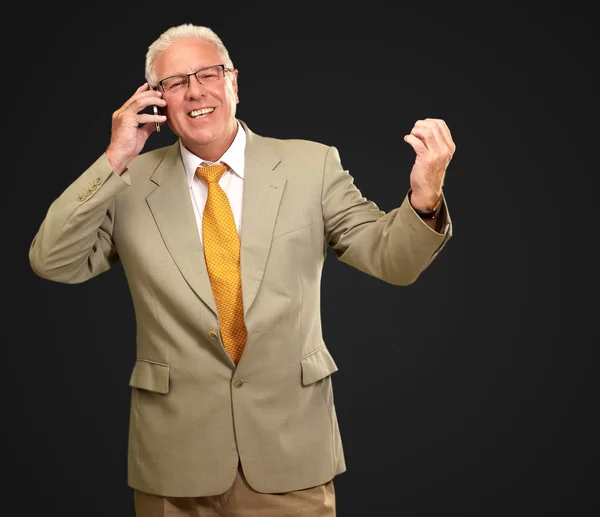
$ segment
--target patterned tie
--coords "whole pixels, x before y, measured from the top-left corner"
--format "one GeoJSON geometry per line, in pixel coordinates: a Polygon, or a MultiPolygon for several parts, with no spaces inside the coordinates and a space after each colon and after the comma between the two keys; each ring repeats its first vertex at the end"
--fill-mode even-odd
{"type": "Polygon", "coordinates": [[[225,165],[199,166],[195,173],[208,184],[208,195],[202,218],[202,233],[207,267],[219,318],[221,336],[226,350],[237,365],[243,351],[247,336],[243,312],[240,263],[240,242],[230,205],[227,196],[218,183],[221,176],[229,168],[225,165]]]}

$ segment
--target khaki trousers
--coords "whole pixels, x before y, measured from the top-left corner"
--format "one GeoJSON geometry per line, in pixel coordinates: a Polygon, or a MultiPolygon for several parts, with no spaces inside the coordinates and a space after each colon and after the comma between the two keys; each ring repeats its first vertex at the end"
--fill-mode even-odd
{"type": "Polygon", "coordinates": [[[165,497],[134,490],[135,517],[325,517],[336,517],[335,495],[333,480],[323,485],[293,492],[278,494],[266,494],[257,492],[249,486],[240,466],[232,486],[224,494],[202,497],[165,497]]]}

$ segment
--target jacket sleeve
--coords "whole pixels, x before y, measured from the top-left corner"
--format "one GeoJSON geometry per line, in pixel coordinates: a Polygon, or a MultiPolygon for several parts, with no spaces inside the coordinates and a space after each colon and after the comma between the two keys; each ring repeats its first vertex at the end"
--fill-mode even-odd
{"type": "Polygon", "coordinates": [[[115,218],[115,195],[129,186],[127,172],[120,176],[114,173],[104,153],[51,204],[29,248],[29,258],[32,269],[39,277],[62,283],[81,283],[107,270],[119,259],[112,238],[112,234],[115,218]]]}
{"type": "Polygon", "coordinates": [[[452,224],[445,198],[440,216],[442,220],[442,233],[438,233],[425,224],[412,208],[408,200],[408,190],[401,205],[387,213],[381,211],[375,203],[365,198],[354,184],[354,178],[342,168],[340,157],[336,147],[330,147],[325,161],[322,190],[322,206],[326,239],[339,260],[363,272],[394,285],[408,285],[414,282],[441,251],[452,234],[452,224]]]}

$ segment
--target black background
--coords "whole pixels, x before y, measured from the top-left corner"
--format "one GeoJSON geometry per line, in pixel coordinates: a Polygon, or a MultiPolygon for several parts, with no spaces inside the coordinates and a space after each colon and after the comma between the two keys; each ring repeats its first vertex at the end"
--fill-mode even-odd
{"type": "MultiPolygon", "coordinates": [[[[325,340],[339,367],[332,381],[349,470],[335,480],[339,516],[592,516],[598,489],[596,365],[591,351],[599,342],[592,298],[596,273],[591,269],[597,223],[595,191],[588,185],[598,168],[584,159],[598,128],[591,72],[598,66],[590,14],[573,3],[553,8],[493,3],[440,7],[430,3],[394,8],[371,1],[353,8],[314,3],[207,7],[164,3],[127,5],[101,3],[62,10],[47,4],[34,10],[18,6],[26,23],[17,39],[5,44],[4,99],[10,169],[5,170],[5,231],[15,232],[5,244],[7,317],[5,327],[7,385],[4,411],[10,492],[21,515],[134,516],[131,490],[126,484],[127,432],[130,390],[128,382],[135,358],[134,313],[121,266],[81,285],[61,285],[37,278],[28,266],[28,247],[51,202],[104,151],[110,137],[111,114],[144,82],[144,58],[148,45],[169,26],[187,22],[210,26],[224,39],[239,75],[238,117],[264,136],[306,138],[336,146],[361,192],[386,211],[398,206],[406,193],[414,152],[402,139],[417,119],[432,117],[446,120],[458,148],[446,177],[445,189],[455,234],[428,270],[410,287],[394,287],[327,257],[321,294],[325,340]]],[[[167,129],[149,139],[146,150],[176,141],[167,129]]]]}

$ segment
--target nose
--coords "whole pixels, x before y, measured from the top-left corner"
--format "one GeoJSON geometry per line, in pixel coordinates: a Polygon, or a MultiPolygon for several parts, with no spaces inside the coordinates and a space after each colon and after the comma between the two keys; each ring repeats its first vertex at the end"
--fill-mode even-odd
{"type": "Polygon", "coordinates": [[[196,75],[191,75],[189,78],[189,82],[186,94],[188,96],[191,98],[196,98],[206,94],[206,86],[200,82],[196,75]]]}

